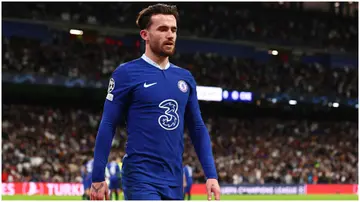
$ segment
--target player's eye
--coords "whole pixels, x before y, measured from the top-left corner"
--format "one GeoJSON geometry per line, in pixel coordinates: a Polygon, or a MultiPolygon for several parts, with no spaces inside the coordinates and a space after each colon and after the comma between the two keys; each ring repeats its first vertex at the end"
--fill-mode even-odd
{"type": "Polygon", "coordinates": [[[169,28],[164,26],[160,27],[157,29],[162,32],[164,32],[168,31],[169,28]]]}

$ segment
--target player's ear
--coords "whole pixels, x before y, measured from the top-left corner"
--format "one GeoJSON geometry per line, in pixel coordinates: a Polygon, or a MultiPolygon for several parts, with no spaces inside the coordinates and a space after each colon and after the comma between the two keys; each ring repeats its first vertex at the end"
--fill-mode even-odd
{"type": "Polygon", "coordinates": [[[140,31],[140,35],[143,40],[147,41],[148,39],[148,31],[145,29],[144,29],[140,31]]]}

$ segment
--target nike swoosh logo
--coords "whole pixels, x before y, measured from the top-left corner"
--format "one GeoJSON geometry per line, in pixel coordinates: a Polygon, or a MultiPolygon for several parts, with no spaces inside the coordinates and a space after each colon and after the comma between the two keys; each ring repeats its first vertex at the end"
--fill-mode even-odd
{"type": "Polygon", "coordinates": [[[146,84],[146,81],[144,84],[144,88],[148,88],[149,87],[157,84],[157,82],[149,84],[146,84]]]}

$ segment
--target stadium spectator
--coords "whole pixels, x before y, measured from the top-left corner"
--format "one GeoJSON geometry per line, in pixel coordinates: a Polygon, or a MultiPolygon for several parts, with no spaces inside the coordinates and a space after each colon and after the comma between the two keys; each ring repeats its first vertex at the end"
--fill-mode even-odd
{"type": "MultiPolygon", "coordinates": [[[[218,86],[223,88],[266,93],[280,92],[284,93],[323,96],[335,96],[349,98],[354,98],[358,97],[358,69],[347,67],[339,68],[331,68],[317,63],[305,64],[298,61],[290,60],[287,62],[275,59],[266,63],[258,62],[252,59],[247,59],[232,57],[224,57],[213,53],[203,54],[184,54],[178,53],[171,58],[171,62],[179,66],[190,70],[200,86],[201,85],[218,86]]],[[[43,44],[41,45],[37,42],[25,43],[29,41],[25,39],[13,38],[15,39],[5,39],[3,43],[3,71],[27,73],[34,73],[53,76],[57,75],[61,75],[69,77],[84,78],[95,80],[104,79],[108,79],[114,69],[121,63],[140,57],[140,51],[135,48],[120,46],[105,45],[101,43],[93,44],[85,43],[80,40],[71,40],[67,43],[55,44],[43,44]],[[19,44],[19,40],[24,42],[19,44]]]]}
{"type": "MultiPolygon", "coordinates": [[[[357,167],[358,159],[357,124],[350,122],[322,122],[306,120],[283,120],[271,118],[248,120],[220,117],[204,117],[207,126],[212,138],[213,148],[220,182],[240,184],[249,183],[336,183],[340,184],[351,183],[357,183],[357,167]]],[[[81,109],[66,109],[21,105],[3,105],[3,133],[7,134],[9,138],[3,140],[2,160],[8,164],[3,164],[3,170],[7,172],[9,167],[12,178],[6,181],[80,182],[79,162],[83,162],[93,147],[98,124],[100,120],[100,112],[93,112],[81,109]]],[[[193,170],[194,182],[204,182],[204,175],[189,138],[186,133],[184,160],[189,163],[193,170]]],[[[122,155],[127,135],[122,127],[118,132],[113,143],[115,155],[122,155]]]]}
{"type": "MultiPolygon", "coordinates": [[[[357,51],[358,37],[358,28],[357,13],[353,13],[353,17],[345,17],[329,12],[316,12],[306,11],[299,9],[266,7],[261,3],[178,3],[182,28],[179,33],[182,36],[205,37],[219,39],[224,39],[232,41],[237,40],[243,40],[259,42],[265,42],[273,44],[297,45],[341,51],[357,51]],[[209,16],[213,16],[209,20],[209,16]]],[[[149,3],[83,3],[61,3],[5,3],[3,16],[7,18],[22,18],[34,20],[59,21],[104,26],[128,28],[135,28],[135,23],[134,14],[137,13],[149,3]]]]}

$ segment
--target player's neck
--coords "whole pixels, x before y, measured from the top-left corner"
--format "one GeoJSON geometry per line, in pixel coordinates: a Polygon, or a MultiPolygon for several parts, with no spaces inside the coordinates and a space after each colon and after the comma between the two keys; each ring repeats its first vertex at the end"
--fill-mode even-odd
{"type": "Polygon", "coordinates": [[[169,61],[169,58],[167,57],[159,56],[153,53],[152,51],[147,51],[146,49],[145,54],[146,56],[161,67],[163,69],[165,69],[169,61]]]}

